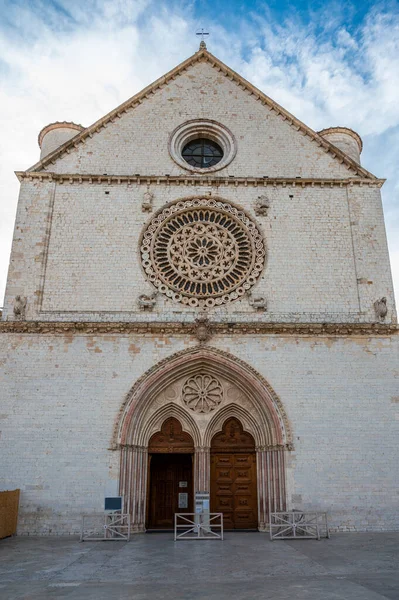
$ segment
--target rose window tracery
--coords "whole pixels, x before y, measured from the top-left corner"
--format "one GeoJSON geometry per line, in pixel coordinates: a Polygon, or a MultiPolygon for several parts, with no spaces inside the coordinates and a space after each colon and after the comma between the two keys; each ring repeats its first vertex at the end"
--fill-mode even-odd
{"type": "Polygon", "coordinates": [[[223,386],[217,379],[210,375],[206,374],[199,374],[187,379],[182,388],[182,398],[187,407],[195,412],[202,413],[208,413],[215,409],[223,400],[223,386]]]}
{"type": "Polygon", "coordinates": [[[256,281],[264,267],[265,251],[262,237],[256,226],[245,213],[227,203],[208,199],[195,199],[176,203],[166,208],[153,218],[144,234],[141,248],[142,256],[142,263],[150,281],[163,293],[177,301],[193,306],[203,305],[208,306],[219,305],[236,299],[243,295],[256,281]]]}

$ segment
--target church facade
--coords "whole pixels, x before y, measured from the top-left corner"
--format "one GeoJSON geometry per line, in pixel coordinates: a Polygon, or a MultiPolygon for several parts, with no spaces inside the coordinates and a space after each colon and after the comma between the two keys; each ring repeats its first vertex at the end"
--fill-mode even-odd
{"type": "Polygon", "coordinates": [[[23,534],[67,534],[79,532],[82,513],[101,513],[105,496],[122,495],[136,532],[171,526],[174,512],[192,511],[195,491],[210,491],[211,511],[223,512],[227,528],[267,530],[271,511],[295,509],[327,511],[333,530],[385,530],[398,528],[397,448],[399,392],[398,331],[380,191],[383,182],[360,165],[362,142],[358,134],[344,127],[313,131],[211,54],[202,43],[197,53],[88,128],[68,122],[52,123],[40,132],[41,161],[18,175],[21,186],[1,328],[1,489],[21,488],[19,532],[23,534]]]}

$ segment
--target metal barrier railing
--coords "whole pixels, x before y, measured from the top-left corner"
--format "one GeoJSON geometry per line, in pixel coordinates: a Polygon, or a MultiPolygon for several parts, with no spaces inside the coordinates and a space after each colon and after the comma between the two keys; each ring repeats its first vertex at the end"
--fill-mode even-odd
{"type": "Polygon", "coordinates": [[[131,525],[131,519],[130,515],[116,512],[101,514],[88,514],[82,515],[81,534],[80,541],[130,541],[131,525]]]}
{"type": "Polygon", "coordinates": [[[174,540],[187,539],[219,539],[223,540],[223,513],[207,513],[175,513],[174,524],[174,540]]]}
{"type": "Polygon", "coordinates": [[[270,540],[283,539],[315,539],[320,540],[321,534],[326,538],[330,537],[326,512],[319,512],[311,511],[307,512],[297,511],[288,512],[275,512],[270,514],[270,540]]]}

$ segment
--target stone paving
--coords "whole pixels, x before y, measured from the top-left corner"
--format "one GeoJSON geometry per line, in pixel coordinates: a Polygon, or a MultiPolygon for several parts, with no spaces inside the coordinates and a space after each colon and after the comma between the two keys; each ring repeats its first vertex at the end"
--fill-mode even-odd
{"type": "Polygon", "coordinates": [[[229,599],[250,600],[399,600],[399,533],[380,533],[336,534],[330,540],[270,541],[265,534],[244,532],[238,533],[228,532],[224,541],[181,541],[174,543],[170,533],[160,533],[134,536],[131,542],[79,542],[76,538],[58,537],[17,537],[0,541],[0,600],[45,600],[49,599],[126,600],[225,600],[229,599]]]}

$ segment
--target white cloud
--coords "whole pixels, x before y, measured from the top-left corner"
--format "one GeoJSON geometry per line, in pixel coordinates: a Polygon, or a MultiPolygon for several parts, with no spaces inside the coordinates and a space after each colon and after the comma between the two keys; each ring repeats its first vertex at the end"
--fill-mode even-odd
{"type": "MultiPolygon", "coordinates": [[[[194,52],[199,44],[193,33],[199,25],[195,22],[190,5],[146,0],[88,0],[84,3],[77,0],[58,0],[57,5],[44,1],[17,2],[4,0],[2,13],[8,17],[0,32],[0,75],[2,79],[0,98],[3,143],[0,164],[0,299],[3,296],[19,185],[12,171],[30,167],[38,158],[37,134],[44,125],[55,120],[71,120],[87,126],[194,52]]],[[[296,17],[278,24],[271,15],[249,15],[247,21],[240,24],[239,34],[226,31],[219,23],[210,24],[212,35],[208,45],[211,51],[316,130],[333,125],[346,125],[358,131],[364,140],[363,165],[379,176],[390,178],[383,191],[392,263],[398,293],[399,289],[399,193],[396,167],[399,157],[399,21],[397,12],[384,12],[375,7],[358,30],[350,29],[344,22],[342,14],[327,7],[323,16],[316,15],[313,24],[305,25],[296,17]],[[322,17],[327,26],[320,30],[322,17]]]]}

